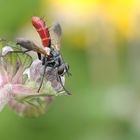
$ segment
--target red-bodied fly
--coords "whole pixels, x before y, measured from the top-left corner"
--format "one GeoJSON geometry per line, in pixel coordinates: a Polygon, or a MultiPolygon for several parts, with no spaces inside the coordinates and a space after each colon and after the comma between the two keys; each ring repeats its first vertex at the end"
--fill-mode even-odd
{"type": "Polygon", "coordinates": [[[37,52],[38,56],[38,58],[42,61],[42,65],[44,65],[44,70],[42,78],[38,91],[39,92],[41,88],[43,81],[45,73],[47,67],[51,67],[55,69],[57,69],[57,73],[56,77],[57,79],[60,83],[66,93],[70,95],[70,94],[65,88],[62,83],[61,78],[61,76],[63,76],[66,74],[70,75],[69,70],[69,66],[66,62],[65,64],[60,53],[61,41],[62,32],[61,27],[59,23],[55,23],[51,28],[53,36],[55,41],[53,45],[51,37],[50,32],[44,20],[39,17],[35,16],[33,17],[32,18],[32,23],[35,28],[37,31],[40,37],[42,42],[43,48],[39,47],[31,41],[30,40],[20,39],[17,40],[17,44],[26,49],[28,50],[24,51],[25,52],[30,51],[34,50],[33,51],[37,52]]]}

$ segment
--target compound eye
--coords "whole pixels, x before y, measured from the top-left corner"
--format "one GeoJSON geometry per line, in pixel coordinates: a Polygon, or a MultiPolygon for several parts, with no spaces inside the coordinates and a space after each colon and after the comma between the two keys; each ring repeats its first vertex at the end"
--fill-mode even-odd
{"type": "Polygon", "coordinates": [[[65,70],[65,69],[64,65],[61,65],[58,69],[58,75],[63,75],[65,70]]]}

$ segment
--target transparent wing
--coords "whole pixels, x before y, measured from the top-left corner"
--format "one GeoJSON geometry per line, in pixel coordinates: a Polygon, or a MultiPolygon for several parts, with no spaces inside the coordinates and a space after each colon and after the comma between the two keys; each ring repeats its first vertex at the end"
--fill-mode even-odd
{"type": "Polygon", "coordinates": [[[0,62],[5,68],[7,70],[12,72],[12,74],[15,74],[19,68],[20,67],[22,66],[24,70],[25,69],[27,68],[31,65],[32,61],[32,57],[31,56],[27,54],[22,51],[22,48],[17,45],[16,46],[16,42],[9,41],[2,39],[0,39],[0,62]]]}
{"type": "Polygon", "coordinates": [[[52,27],[51,28],[51,32],[50,32],[52,40],[52,42],[55,48],[59,51],[60,51],[61,45],[62,31],[61,27],[59,23],[54,23],[52,27]]]}
{"type": "Polygon", "coordinates": [[[17,38],[17,44],[21,46],[21,47],[31,51],[32,50],[38,53],[42,54],[46,56],[47,54],[45,50],[37,46],[33,41],[27,40],[23,38],[17,38]]]}

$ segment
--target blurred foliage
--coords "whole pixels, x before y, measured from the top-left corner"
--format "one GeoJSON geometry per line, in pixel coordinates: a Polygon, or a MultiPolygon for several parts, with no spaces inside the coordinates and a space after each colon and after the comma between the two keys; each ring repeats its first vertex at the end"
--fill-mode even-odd
{"type": "Polygon", "coordinates": [[[25,1],[17,0],[0,0],[0,36],[5,37],[10,37],[14,36],[14,35],[21,26],[21,25],[25,24],[28,20],[29,19],[35,14],[39,14],[40,5],[40,1],[38,0],[23,0],[25,1]]]}

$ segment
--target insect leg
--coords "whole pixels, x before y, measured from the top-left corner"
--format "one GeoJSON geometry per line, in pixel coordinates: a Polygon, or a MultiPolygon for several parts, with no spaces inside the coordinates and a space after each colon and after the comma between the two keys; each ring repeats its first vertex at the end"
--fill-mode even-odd
{"type": "Polygon", "coordinates": [[[41,61],[41,53],[37,53],[39,61],[40,59],[41,61]]]}
{"type": "Polygon", "coordinates": [[[69,95],[71,95],[71,93],[64,87],[60,76],[58,74],[57,78],[59,82],[63,88],[64,91],[69,95]]]}
{"type": "Polygon", "coordinates": [[[43,73],[40,85],[37,92],[39,93],[40,90],[42,86],[45,74],[46,68],[48,66],[47,59],[46,57],[45,62],[45,64],[43,73]]]}

